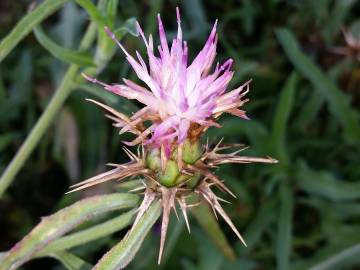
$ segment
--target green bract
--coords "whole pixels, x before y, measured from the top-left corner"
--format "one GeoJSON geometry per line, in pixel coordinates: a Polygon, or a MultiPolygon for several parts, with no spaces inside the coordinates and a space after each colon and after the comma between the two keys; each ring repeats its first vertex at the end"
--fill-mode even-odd
{"type": "Polygon", "coordinates": [[[179,170],[178,166],[176,162],[172,160],[168,160],[165,167],[164,171],[160,172],[159,174],[159,178],[158,178],[160,183],[165,186],[168,187],[174,186],[176,184],[176,180],[179,174],[179,170]]]}
{"type": "Polygon", "coordinates": [[[150,169],[156,171],[157,171],[160,169],[161,165],[160,153],[159,149],[151,149],[153,150],[149,151],[146,157],[146,166],[150,169]]]}
{"type": "Polygon", "coordinates": [[[191,142],[189,141],[191,140],[186,140],[184,143],[183,156],[183,160],[185,163],[192,164],[194,163],[201,157],[202,153],[201,145],[200,145],[199,141],[191,142]]]}

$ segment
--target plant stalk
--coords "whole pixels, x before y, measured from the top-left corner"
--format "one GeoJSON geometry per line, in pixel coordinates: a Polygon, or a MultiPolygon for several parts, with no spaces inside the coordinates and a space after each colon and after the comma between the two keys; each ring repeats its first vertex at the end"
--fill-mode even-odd
{"type": "MultiPolygon", "coordinates": [[[[64,76],[62,81],[46,108],[26,139],[10,163],[5,170],[0,179],[0,199],[10,184],[13,182],[14,178],[28,158],[56,116],[71,92],[73,84],[73,82],[77,75],[80,67],[72,63],[68,69],[64,76]]],[[[96,33],[96,24],[92,22],[88,27],[80,44],[79,50],[84,50],[89,49],[95,39],[96,33]]]]}

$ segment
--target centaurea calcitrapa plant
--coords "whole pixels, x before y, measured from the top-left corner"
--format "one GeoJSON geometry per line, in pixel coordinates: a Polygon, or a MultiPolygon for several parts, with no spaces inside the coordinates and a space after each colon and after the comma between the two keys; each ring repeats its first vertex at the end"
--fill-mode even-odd
{"type": "Polygon", "coordinates": [[[138,23],[137,29],[146,46],[149,64],[147,65],[140,54],[136,52],[137,59],[130,55],[109,29],[104,29],[123,52],[138,77],[146,86],[142,86],[125,78],[123,84],[108,84],[83,74],[88,81],[101,85],[107,90],[123,97],[139,101],[145,106],[130,117],[98,101],[89,100],[106,110],[108,118],[114,121],[114,126],[120,129],[120,133],[131,132],[137,137],[132,141],[123,143],[129,146],[138,146],[137,155],[126,148],[123,148],[131,160],[125,164],[113,164],[113,169],[72,186],[72,192],[84,189],[111,180],[119,181],[129,177],[140,176],[144,179],[141,186],[134,190],[144,192],[144,198],[138,210],[133,226],[139,221],[155,199],[159,199],[163,209],[162,213],[161,236],[158,263],[160,264],[166,237],[170,214],[172,210],[176,211],[176,203],[180,207],[190,233],[187,211],[188,207],[197,205],[188,205],[187,198],[195,193],[200,203],[206,203],[210,205],[215,215],[219,214],[232,229],[245,246],[245,241],[221,206],[222,199],[211,190],[216,187],[234,197],[236,197],[215,174],[212,170],[222,164],[259,162],[264,163],[277,163],[275,159],[269,157],[259,158],[237,155],[244,149],[239,145],[224,145],[220,142],[214,147],[201,143],[204,134],[209,127],[222,128],[217,121],[224,112],[244,119],[248,119],[244,110],[240,109],[248,100],[243,98],[249,90],[250,81],[228,92],[227,87],[234,74],[231,70],[233,60],[229,59],[222,64],[217,64],[213,71],[212,68],[216,53],[217,42],[216,21],[203,48],[189,66],[188,61],[188,49],[186,41],[183,41],[179,9],[177,9],[177,34],[169,48],[163,24],[159,14],[158,19],[160,42],[158,49],[159,57],[155,54],[152,35],[147,39],[138,23]],[[230,148],[238,148],[231,152],[230,148]]]}

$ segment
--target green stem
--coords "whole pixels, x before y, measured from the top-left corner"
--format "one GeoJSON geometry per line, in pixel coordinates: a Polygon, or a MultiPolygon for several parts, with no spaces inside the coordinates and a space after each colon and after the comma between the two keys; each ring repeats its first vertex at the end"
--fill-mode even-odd
{"type": "Polygon", "coordinates": [[[160,216],[162,209],[160,201],[155,201],[148,209],[138,222],[127,234],[123,239],[102,257],[94,267],[93,270],[109,270],[124,269],[132,260],[140,248],[141,245],[147,235],[154,224],[160,216]]]}
{"type": "Polygon", "coordinates": [[[98,239],[112,234],[123,229],[128,226],[132,223],[134,219],[135,209],[134,209],[127,212],[105,222],[83,230],[70,234],[58,239],[51,243],[42,251],[36,257],[41,257],[46,256],[51,253],[70,249],[98,239]]]}
{"type": "MultiPolygon", "coordinates": [[[[72,90],[72,83],[78,73],[79,67],[73,63],[69,67],[60,85],[51,99],[45,110],[18,151],[13,159],[4,172],[0,179],[0,198],[11,183],[18,172],[30,155],[48,128],[59,111],[72,90]]],[[[95,23],[91,23],[88,28],[80,44],[80,50],[85,50],[89,48],[95,39],[96,31],[96,27],[95,23]]]]}

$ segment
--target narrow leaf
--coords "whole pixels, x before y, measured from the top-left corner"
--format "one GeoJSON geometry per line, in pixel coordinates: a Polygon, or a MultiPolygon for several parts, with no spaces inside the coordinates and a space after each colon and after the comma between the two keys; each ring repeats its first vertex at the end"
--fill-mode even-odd
{"type": "Polygon", "coordinates": [[[33,10],[21,19],[7,36],[1,41],[0,46],[0,63],[4,59],[19,42],[38,24],[46,18],[53,13],[69,0],[46,0],[38,6],[33,10]]]}
{"type": "Polygon", "coordinates": [[[139,249],[142,243],[152,227],[159,217],[161,213],[161,206],[160,201],[155,201],[149,208],[146,212],[141,218],[134,228],[131,229],[128,233],[122,240],[122,241],[112,248],[109,252],[105,254],[95,266],[92,270],[116,270],[125,268],[132,260],[139,249]]]}
{"type": "Polygon", "coordinates": [[[92,267],[92,265],[91,265],[80,258],[70,253],[66,252],[57,252],[55,253],[49,254],[49,256],[54,258],[61,262],[68,270],[90,270],[92,267]]]}
{"type": "Polygon", "coordinates": [[[352,246],[340,252],[336,253],[332,256],[321,262],[310,268],[309,270],[320,270],[339,269],[342,265],[342,264],[346,263],[352,259],[357,258],[358,263],[359,262],[360,250],[360,244],[359,244],[352,246]]]}
{"type": "Polygon", "coordinates": [[[56,238],[58,238],[74,228],[81,223],[107,211],[124,208],[133,207],[138,203],[138,196],[131,194],[111,194],[109,195],[95,196],[90,198],[84,199],[70,206],[65,208],[50,216],[43,218],[41,222],[26,236],[10,250],[0,263],[0,269],[17,268],[32,257],[56,238]]]}
{"type": "Polygon", "coordinates": [[[338,201],[358,199],[360,198],[360,182],[351,182],[345,181],[338,179],[332,174],[326,171],[315,171],[303,165],[298,171],[297,178],[299,187],[310,194],[321,196],[334,201],[338,201]]]}
{"type": "Polygon", "coordinates": [[[277,158],[279,159],[281,164],[288,164],[288,159],[285,147],[285,138],[286,134],[287,124],[293,105],[295,89],[298,78],[297,73],[293,72],[288,78],[281,92],[279,103],[278,103],[273,123],[273,128],[272,132],[273,144],[274,148],[276,151],[277,158]]]}
{"type": "Polygon", "coordinates": [[[96,66],[93,62],[92,57],[88,54],[84,52],[80,52],[68,49],[60,46],[49,38],[43,31],[41,27],[39,26],[34,28],[34,31],[36,38],[41,45],[47,50],[55,57],[62,61],[75,64],[79,66],[96,66]]]}
{"type": "Polygon", "coordinates": [[[92,1],[88,0],[76,0],[77,5],[78,4],[86,10],[89,15],[91,19],[91,20],[96,22],[100,28],[102,28],[109,23],[104,16],[100,13],[98,8],[96,7],[92,1]]]}
{"type": "Polygon", "coordinates": [[[346,137],[350,142],[360,146],[360,127],[358,121],[359,117],[355,110],[350,107],[349,101],[349,97],[341,91],[333,81],[305,54],[301,50],[297,41],[291,32],[288,29],[282,28],[276,31],[277,38],[283,48],[289,59],[302,75],[309,79],[313,85],[315,90],[319,92],[319,95],[323,96],[329,105],[329,108],[332,114],[336,117],[343,127],[345,132],[346,137]]]}
{"type": "Polygon", "coordinates": [[[231,260],[233,260],[236,258],[236,254],[226,238],[226,237],[221,229],[219,224],[215,217],[210,208],[207,204],[202,204],[191,208],[191,213],[193,214],[197,221],[210,237],[215,244],[224,255],[226,257],[231,260]]]}
{"type": "Polygon", "coordinates": [[[275,208],[278,201],[276,197],[271,197],[273,198],[266,200],[258,211],[257,209],[257,214],[252,222],[248,225],[246,230],[244,234],[244,238],[246,239],[247,243],[247,248],[243,249],[242,252],[243,254],[247,254],[252,251],[261,238],[264,232],[273,221],[275,217],[275,208]]]}
{"type": "Polygon", "coordinates": [[[277,270],[284,270],[291,269],[290,264],[290,259],[292,244],[292,224],[293,202],[293,195],[291,190],[287,183],[283,183],[280,187],[280,214],[278,222],[277,241],[276,255],[277,263],[277,270]]]}
{"type": "Polygon", "coordinates": [[[301,112],[297,117],[295,121],[294,126],[298,129],[303,130],[315,119],[318,114],[324,103],[324,98],[323,96],[319,96],[318,92],[313,91],[308,98],[307,98],[302,107],[301,112]]]}
{"type": "Polygon", "coordinates": [[[350,267],[359,265],[360,261],[360,257],[359,238],[359,229],[344,234],[340,229],[339,237],[348,237],[332,243],[330,243],[317,249],[315,253],[311,256],[307,258],[299,259],[292,264],[292,269],[297,270],[301,270],[305,269],[310,270],[327,270],[350,269],[354,269],[350,267]],[[353,235],[352,233],[357,233],[353,235]]]}

